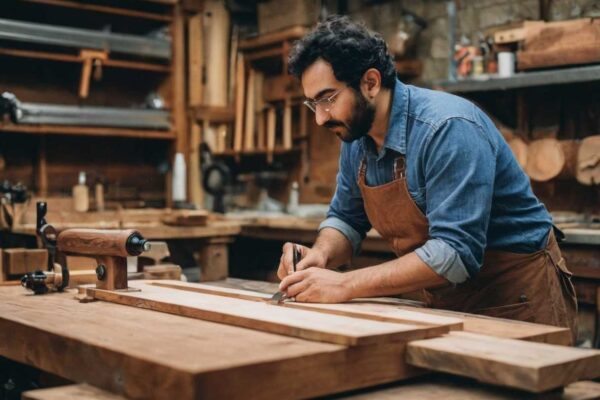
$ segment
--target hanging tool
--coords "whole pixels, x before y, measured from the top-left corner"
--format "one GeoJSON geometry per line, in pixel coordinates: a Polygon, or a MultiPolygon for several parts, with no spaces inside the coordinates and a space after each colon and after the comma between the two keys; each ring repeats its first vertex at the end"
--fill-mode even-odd
{"type": "MultiPolygon", "coordinates": [[[[272,304],[279,304],[283,302],[288,299],[287,294],[278,290],[268,301],[272,304]]],[[[298,245],[294,244],[293,247],[293,262],[292,264],[293,268],[293,272],[296,272],[298,263],[301,259],[301,254],[300,249],[298,245]]],[[[291,300],[293,298],[289,298],[291,300]]]]}
{"type": "Polygon", "coordinates": [[[38,271],[25,275],[21,281],[22,286],[33,291],[37,294],[42,294],[51,291],[62,291],[69,284],[69,272],[66,261],[66,256],[86,256],[94,258],[97,263],[96,273],[97,279],[96,288],[107,290],[127,290],[127,256],[136,256],[151,249],[150,242],[144,239],[139,232],[131,230],[67,229],[59,232],[51,225],[46,222],[45,217],[47,210],[46,202],[37,202],[37,231],[48,251],[48,268],[46,272],[38,271]]]}

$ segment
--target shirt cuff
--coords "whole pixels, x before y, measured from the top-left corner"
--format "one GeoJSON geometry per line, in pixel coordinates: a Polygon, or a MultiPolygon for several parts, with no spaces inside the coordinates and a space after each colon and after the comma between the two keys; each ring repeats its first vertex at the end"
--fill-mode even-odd
{"type": "Polygon", "coordinates": [[[318,232],[325,228],[331,228],[335,229],[345,236],[350,243],[352,247],[354,255],[357,255],[360,251],[362,239],[360,234],[352,227],[348,224],[342,220],[336,217],[328,217],[319,225],[318,232]]]}
{"type": "Polygon", "coordinates": [[[431,268],[435,272],[449,281],[454,284],[462,283],[469,278],[469,274],[458,253],[452,247],[442,240],[438,239],[430,239],[422,246],[414,251],[419,258],[431,268]]]}

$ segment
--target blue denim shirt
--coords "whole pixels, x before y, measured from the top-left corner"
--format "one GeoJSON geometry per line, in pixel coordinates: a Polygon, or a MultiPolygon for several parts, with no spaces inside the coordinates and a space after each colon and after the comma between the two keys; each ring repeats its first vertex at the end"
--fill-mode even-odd
{"type": "Polygon", "coordinates": [[[429,240],[414,252],[432,269],[453,283],[459,283],[475,276],[481,267],[485,249],[498,249],[519,253],[530,253],[544,248],[551,225],[551,218],[544,206],[533,194],[529,179],[517,163],[509,147],[491,120],[477,107],[465,99],[446,93],[419,88],[396,81],[390,113],[388,129],[382,149],[378,154],[374,141],[368,135],[354,142],[342,144],[336,190],[325,221],[321,223],[319,230],[328,227],[338,229],[351,243],[356,254],[360,251],[360,245],[371,225],[365,212],[362,197],[357,182],[360,160],[366,159],[366,183],[370,186],[382,185],[393,180],[393,163],[400,153],[406,156],[406,177],[410,195],[429,220],[429,240]]]}

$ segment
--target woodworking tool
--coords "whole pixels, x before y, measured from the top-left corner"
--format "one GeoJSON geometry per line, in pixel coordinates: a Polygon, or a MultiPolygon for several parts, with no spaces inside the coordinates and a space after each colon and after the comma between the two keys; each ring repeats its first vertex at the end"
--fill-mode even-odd
{"type": "Polygon", "coordinates": [[[107,107],[77,106],[21,102],[13,93],[5,92],[0,96],[0,117],[8,114],[13,123],[20,124],[74,125],[79,126],[101,126],[168,130],[171,129],[170,114],[169,110],[107,107]]]}
{"type": "Polygon", "coordinates": [[[4,180],[0,185],[0,226],[11,228],[15,222],[19,220],[24,212],[26,207],[25,205],[29,199],[29,194],[27,190],[27,187],[20,183],[14,184],[7,180],[4,180]]]}
{"type": "MultiPolygon", "coordinates": [[[[288,299],[287,294],[283,293],[285,292],[278,291],[273,295],[269,301],[272,304],[279,304],[288,299]]],[[[297,265],[301,258],[301,253],[299,248],[298,245],[294,244],[293,247],[293,261],[292,265],[293,269],[293,272],[296,272],[297,265]]]]}
{"type": "Polygon", "coordinates": [[[169,60],[172,55],[170,38],[162,36],[146,36],[114,33],[102,31],[59,26],[0,18],[0,39],[22,42],[73,47],[80,49],[94,49],[140,56],[149,56],[169,60]]]}
{"type": "Polygon", "coordinates": [[[45,293],[50,290],[61,291],[69,284],[69,272],[66,261],[66,256],[84,256],[94,258],[97,264],[95,272],[97,277],[96,288],[110,290],[127,290],[127,256],[136,256],[151,249],[150,242],[143,238],[139,232],[131,230],[67,229],[59,232],[51,225],[46,222],[45,217],[47,210],[46,202],[37,202],[37,231],[49,254],[47,272],[37,271],[29,273],[22,278],[22,286],[33,291],[37,294],[45,293]]]}

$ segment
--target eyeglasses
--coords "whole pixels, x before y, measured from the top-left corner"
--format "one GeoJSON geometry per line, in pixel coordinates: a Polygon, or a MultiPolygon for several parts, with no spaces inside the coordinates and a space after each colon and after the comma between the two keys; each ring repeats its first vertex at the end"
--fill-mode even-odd
{"type": "Polygon", "coordinates": [[[329,113],[335,103],[337,96],[342,92],[344,88],[343,88],[336,91],[328,97],[322,98],[315,100],[306,100],[302,103],[305,105],[312,111],[316,113],[319,106],[324,111],[329,113]]]}

